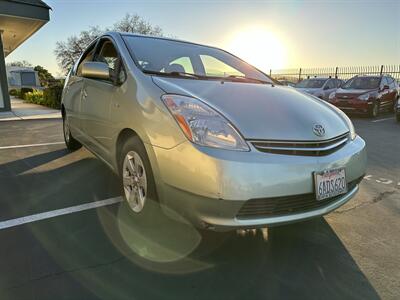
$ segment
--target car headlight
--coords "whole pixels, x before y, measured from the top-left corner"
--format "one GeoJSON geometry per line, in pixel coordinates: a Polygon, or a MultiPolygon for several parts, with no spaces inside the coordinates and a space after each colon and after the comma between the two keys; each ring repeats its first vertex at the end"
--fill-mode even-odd
{"type": "Polygon", "coordinates": [[[357,99],[364,101],[367,101],[370,97],[371,96],[370,93],[367,93],[360,95],[357,99]]]}
{"type": "Polygon", "coordinates": [[[188,139],[192,142],[199,145],[230,150],[249,151],[249,147],[232,124],[219,113],[201,101],[191,97],[179,95],[165,94],[161,98],[169,110],[188,139]]]}
{"type": "Polygon", "coordinates": [[[329,99],[329,100],[333,100],[336,96],[336,92],[332,92],[331,94],[330,92],[329,99]]]}

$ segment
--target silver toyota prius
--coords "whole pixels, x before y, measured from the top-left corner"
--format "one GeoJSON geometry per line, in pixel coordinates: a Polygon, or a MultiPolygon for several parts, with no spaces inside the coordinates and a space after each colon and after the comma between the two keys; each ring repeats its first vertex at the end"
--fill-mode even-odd
{"type": "Polygon", "coordinates": [[[63,93],[62,108],[64,136],[68,149],[75,150],[83,145],[110,167],[119,175],[122,193],[134,218],[141,218],[151,209],[160,209],[169,216],[176,216],[200,228],[221,231],[279,225],[308,219],[329,213],[349,201],[357,192],[366,168],[365,142],[356,134],[351,121],[343,112],[322,100],[281,85],[262,72],[233,55],[220,49],[171,39],[114,32],[109,32],[93,41],[81,56],[67,77],[63,93]]]}

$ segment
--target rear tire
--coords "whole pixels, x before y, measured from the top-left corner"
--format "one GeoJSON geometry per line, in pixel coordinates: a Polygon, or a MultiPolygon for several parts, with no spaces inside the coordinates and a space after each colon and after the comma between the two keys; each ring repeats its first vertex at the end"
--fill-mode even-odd
{"type": "Polygon", "coordinates": [[[153,173],[151,167],[146,150],[141,140],[136,136],[127,139],[123,145],[119,156],[118,163],[120,182],[123,197],[132,214],[138,219],[142,219],[143,223],[149,225],[150,221],[154,222],[153,216],[158,213],[162,213],[158,201],[153,173]]]}
{"type": "Polygon", "coordinates": [[[68,119],[65,113],[63,113],[63,131],[64,139],[66,146],[68,150],[73,151],[77,150],[82,147],[82,144],[80,142],[73,138],[72,134],[71,133],[69,124],[68,119]]]}

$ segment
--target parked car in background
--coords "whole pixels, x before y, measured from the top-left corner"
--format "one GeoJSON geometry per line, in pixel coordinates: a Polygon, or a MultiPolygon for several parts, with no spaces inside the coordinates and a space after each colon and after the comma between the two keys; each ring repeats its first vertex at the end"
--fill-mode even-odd
{"type": "Polygon", "coordinates": [[[178,215],[200,228],[225,231],[240,228],[252,228],[291,223],[327,214],[349,201],[357,192],[366,169],[365,141],[356,134],[351,121],[343,112],[326,102],[274,83],[270,77],[227,52],[216,48],[170,39],[112,32],[99,37],[87,48],[66,79],[62,104],[64,136],[67,148],[73,150],[84,145],[119,175],[122,193],[134,218],[143,218],[153,225],[152,209],[162,209],[167,215],[178,215]]]}
{"type": "Polygon", "coordinates": [[[293,82],[288,80],[278,80],[280,83],[286,86],[295,87],[296,83],[293,82]]]}
{"type": "Polygon", "coordinates": [[[396,81],[390,75],[374,76],[356,76],[350,79],[340,88],[329,96],[329,102],[336,106],[344,111],[356,113],[362,113],[367,114],[372,117],[378,116],[379,112],[383,110],[393,110],[399,97],[399,87],[396,81]]]}
{"type": "Polygon", "coordinates": [[[330,94],[335,91],[339,87],[340,87],[343,82],[342,80],[334,78],[320,78],[316,77],[318,78],[313,78],[305,79],[295,85],[295,88],[300,91],[305,92],[312,95],[324,100],[328,100],[330,94]]]}

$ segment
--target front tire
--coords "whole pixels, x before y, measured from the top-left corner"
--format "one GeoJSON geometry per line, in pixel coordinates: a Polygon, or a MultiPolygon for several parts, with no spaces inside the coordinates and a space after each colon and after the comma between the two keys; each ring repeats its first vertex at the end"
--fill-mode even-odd
{"type": "Polygon", "coordinates": [[[375,101],[373,104],[373,106],[370,110],[369,115],[370,117],[374,118],[378,117],[380,111],[380,107],[379,102],[375,101]]]}
{"type": "Polygon", "coordinates": [[[119,172],[123,198],[128,205],[131,211],[135,215],[148,215],[158,205],[157,196],[153,174],[146,150],[143,144],[139,138],[136,136],[127,139],[122,148],[119,159],[119,172]]]}
{"type": "Polygon", "coordinates": [[[68,150],[73,151],[77,150],[82,147],[82,144],[80,142],[73,138],[72,134],[71,134],[69,122],[67,117],[65,113],[63,115],[63,131],[64,139],[66,146],[68,150]]]}

